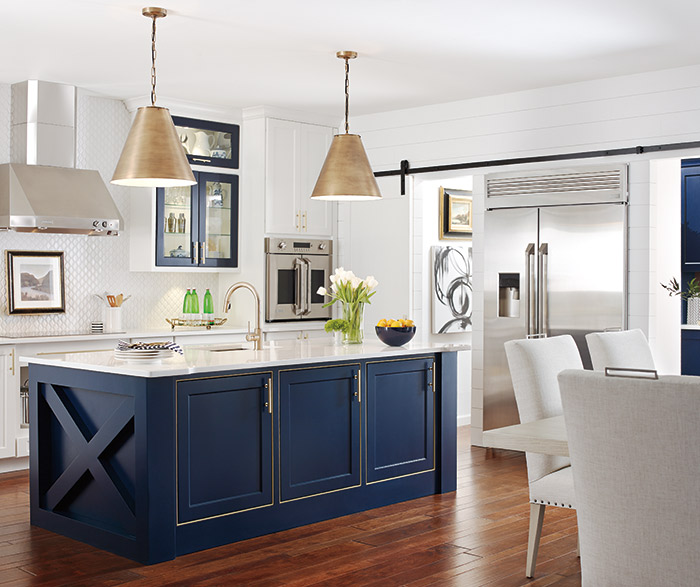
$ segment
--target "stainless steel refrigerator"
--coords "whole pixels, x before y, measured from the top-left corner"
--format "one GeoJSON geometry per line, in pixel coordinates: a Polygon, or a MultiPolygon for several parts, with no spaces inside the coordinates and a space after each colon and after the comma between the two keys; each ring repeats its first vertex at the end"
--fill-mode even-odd
{"type": "Polygon", "coordinates": [[[622,329],[626,327],[627,174],[625,165],[514,174],[493,174],[486,177],[484,280],[484,372],[483,429],[487,430],[519,422],[504,346],[507,340],[571,334],[577,343],[585,366],[590,369],[590,359],[584,337],[589,332],[622,329]]]}

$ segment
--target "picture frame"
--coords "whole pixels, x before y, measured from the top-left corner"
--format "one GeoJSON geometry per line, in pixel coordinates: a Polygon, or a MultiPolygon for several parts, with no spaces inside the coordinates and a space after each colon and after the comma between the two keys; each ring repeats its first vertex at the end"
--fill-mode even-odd
{"type": "Polygon", "coordinates": [[[64,251],[30,251],[6,250],[6,265],[8,296],[8,314],[34,314],[65,313],[65,284],[64,251]]]}
{"type": "Polygon", "coordinates": [[[473,214],[472,201],[472,191],[458,190],[440,187],[439,194],[439,236],[440,240],[447,240],[454,239],[467,240],[471,239],[473,230],[472,225],[473,214]]]}

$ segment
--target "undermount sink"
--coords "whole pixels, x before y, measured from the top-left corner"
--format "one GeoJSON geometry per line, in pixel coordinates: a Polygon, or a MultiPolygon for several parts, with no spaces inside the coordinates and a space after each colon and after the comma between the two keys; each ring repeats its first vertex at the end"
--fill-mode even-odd
{"type": "Polygon", "coordinates": [[[247,350],[251,350],[250,348],[242,346],[223,346],[221,347],[216,347],[205,349],[211,352],[230,352],[247,350]]]}

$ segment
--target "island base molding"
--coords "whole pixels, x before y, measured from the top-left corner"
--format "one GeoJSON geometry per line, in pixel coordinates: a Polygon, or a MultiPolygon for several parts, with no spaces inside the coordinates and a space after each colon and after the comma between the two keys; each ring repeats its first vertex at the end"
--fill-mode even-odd
{"type": "Polygon", "coordinates": [[[456,490],[456,352],[438,352],[403,357],[302,364],[296,367],[223,371],[190,376],[139,377],[36,364],[30,365],[31,452],[30,457],[31,523],[148,565],[188,553],[436,493],[456,490]]]}

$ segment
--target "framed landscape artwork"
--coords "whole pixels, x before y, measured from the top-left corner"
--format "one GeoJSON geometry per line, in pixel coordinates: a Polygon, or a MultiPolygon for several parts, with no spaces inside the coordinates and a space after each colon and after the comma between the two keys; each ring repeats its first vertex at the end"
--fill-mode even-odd
{"type": "Polygon", "coordinates": [[[62,313],[65,309],[64,252],[16,251],[6,250],[6,259],[7,280],[8,288],[8,314],[29,314],[62,313]]]}
{"type": "Polygon", "coordinates": [[[439,237],[441,240],[450,239],[470,239],[472,236],[472,195],[470,191],[449,189],[441,187],[439,193],[439,237]]]}

